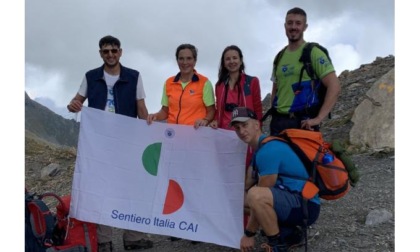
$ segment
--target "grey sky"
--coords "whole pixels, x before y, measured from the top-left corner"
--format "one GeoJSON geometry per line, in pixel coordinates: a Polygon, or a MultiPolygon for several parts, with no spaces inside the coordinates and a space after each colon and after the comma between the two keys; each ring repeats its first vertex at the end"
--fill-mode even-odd
{"type": "Polygon", "coordinates": [[[48,103],[50,108],[64,107],[76,93],[85,72],[102,64],[98,51],[98,42],[101,37],[109,34],[117,37],[121,40],[123,51],[121,62],[125,66],[139,70],[142,76],[146,93],[146,104],[150,112],[156,112],[160,107],[161,96],[164,79],[179,72],[175,60],[175,48],[182,43],[192,43],[198,48],[197,71],[209,77],[213,84],[216,80],[222,51],[227,45],[236,44],[243,50],[247,74],[259,77],[263,98],[271,89],[270,74],[273,57],[287,42],[283,28],[285,13],[292,7],[302,7],[307,13],[309,26],[305,34],[305,40],[319,42],[328,48],[338,75],[344,70],[354,70],[362,64],[371,63],[377,56],[384,57],[394,53],[394,0],[379,0],[367,1],[363,0],[347,1],[323,0],[312,1],[244,0],[136,0],[113,1],[105,0],[40,0],[32,1],[26,0],[25,5],[25,88],[31,98],[48,103]]]}

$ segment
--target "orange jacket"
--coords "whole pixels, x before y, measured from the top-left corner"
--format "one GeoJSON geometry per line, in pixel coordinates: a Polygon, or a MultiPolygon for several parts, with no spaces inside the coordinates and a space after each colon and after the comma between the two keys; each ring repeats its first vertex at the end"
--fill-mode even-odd
{"type": "Polygon", "coordinates": [[[194,125],[194,122],[198,119],[204,118],[206,115],[206,107],[203,101],[203,90],[206,82],[208,78],[202,75],[195,72],[192,78],[192,81],[186,85],[183,90],[182,85],[180,79],[180,73],[167,79],[166,84],[166,94],[168,98],[168,103],[169,113],[167,121],[168,123],[189,125],[194,125]]]}

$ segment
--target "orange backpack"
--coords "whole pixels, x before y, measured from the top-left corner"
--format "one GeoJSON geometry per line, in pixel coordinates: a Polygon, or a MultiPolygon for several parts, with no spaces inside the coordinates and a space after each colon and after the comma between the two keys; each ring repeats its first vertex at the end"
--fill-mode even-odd
{"type": "Polygon", "coordinates": [[[294,151],[302,161],[309,175],[309,179],[306,183],[302,192],[302,196],[307,199],[310,199],[318,193],[321,198],[327,200],[334,200],[343,197],[350,189],[350,184],[349,175],[345,165],[343,163],[330,148],[330,144],[324,141],[321,132],[298,129],[286,129],[277,136],[269,136],[262,140],[261,145],[272,140],[279,140],[288,144],[294,151]]]}

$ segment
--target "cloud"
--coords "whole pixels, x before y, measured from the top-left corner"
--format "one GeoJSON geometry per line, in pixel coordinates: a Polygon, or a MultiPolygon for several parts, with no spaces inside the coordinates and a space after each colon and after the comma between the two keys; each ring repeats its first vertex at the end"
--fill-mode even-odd
{"type": "Polygon", "coordinates": [[[34,65],[27,63],[25,67],[26,90],[31,98],[39,97],[54,97],[54,101],[56,101],[57,105],[62,106],[65,104],[68,104],[68,101],[62,101],[60,98],[60,93],[63,93],[63,87],[65,87],[65,77],[63,73],[58,69],[45,67],[41,65],[34,65]],[[58,96],[57,98],[53,96],[58,96]]]}

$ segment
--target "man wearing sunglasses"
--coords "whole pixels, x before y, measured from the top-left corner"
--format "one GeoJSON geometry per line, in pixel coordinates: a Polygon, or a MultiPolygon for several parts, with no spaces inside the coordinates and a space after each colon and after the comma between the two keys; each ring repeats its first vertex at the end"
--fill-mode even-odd
{"type": "Polygon", "coordinates": [[[99,53],[104,63],[101,67],[88,71],[85,75],[79,90],[74,98],[70,102],[67,107],[70,112],[79,112],[82,108],[84,101],[88,98],[88,106],[91,107],[132,117],[137,117],[143,119],[147,118],[148,112],[145,103],[145,94],[140,73],[137,71],[123,66],[119,61],[123,51],[120,47],[120,42],[117,38],[110,36],[105,36],[99,40],[99,53]]]}
{"type": "MultiPolygon", "coordinates": [[[[100,56],[103,60],[104,64],[98,68],[88,71],[85,75],[78,91],[75,96],[67,106],[68,111],[76,113],[82,110],[84,101],[88,99],[88,106],[99,109],[136,118],[147,119],[148,113],[145,103],[145,94],[141,76],[138,71],[125,67],[119,62],[122,52],[120,41],[116,38],[112,36],[105,36],[99,40],[99,52],[100,56]]],[[[153,247],[153,241],[142,239],[143,234],[139,232],[130,230],[124,230],[123,237],[124,247],[126,250],[135,249],[146,249],[153,247]]],[[[98,252],[104,252],[112,251],[112,227],[98,224],[97,228],[98,244],[98,252]]]]}

